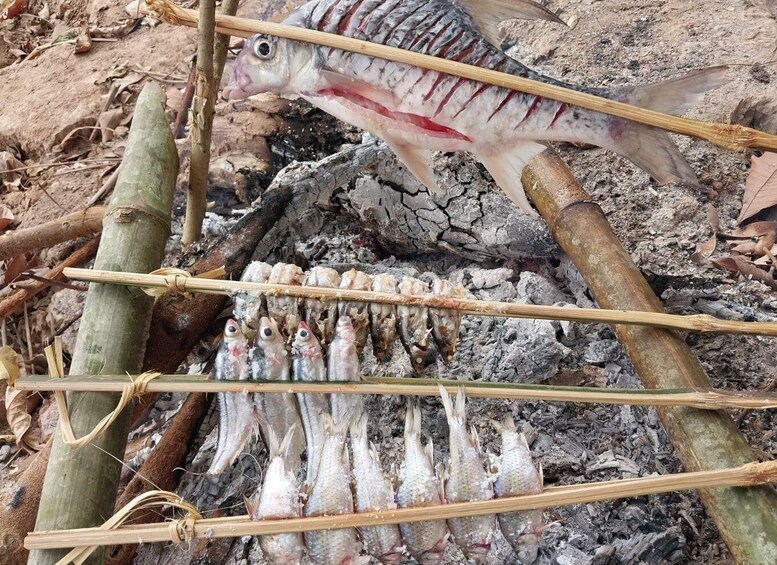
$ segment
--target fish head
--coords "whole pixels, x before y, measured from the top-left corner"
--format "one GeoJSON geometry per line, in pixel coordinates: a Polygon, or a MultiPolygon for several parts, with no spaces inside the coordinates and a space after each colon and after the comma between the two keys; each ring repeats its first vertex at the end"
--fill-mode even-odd
{"type": "Polygon", "coordinates": [[[321,356],[321,347],[316,337],[306,322],[300,321],[292,346],[294,352],[302,357],[310,359],[321,356]]]}
{"type": "Polygon", "coordinates": [[[223,91],[223,97],[227,99],[241,99],[254,95],[269,92],[281,93],[296,92],[298,79],[306,77],[305,69],[313,58],[313,52],[311,46],[279,37],[262,34],[255,34],[248,39],[232,66],[232,81],[223,91]]]}
{"type": "Polygon", "coordinates": [[[530,565],[537,560],[540,541],[538,536],[534,534],[527,534],[519,538],[518,543],[514,547],[518,561],[522,565],[530,565]]]}
{"type": "Polygon", "coordinates": [[[355,330],[350,316],[344,315],[338,318],[335,330],[335,337],[344,341],[346,344],[355,346],[357,339],[355,330]]]}
{"type": "Polygon", "coordinates": [[[223,342],[231,357],[240,358],[247,354],[248,345],[247,340],[238,323],[233,319],[229,319],[225,325],[223,333],[223,342]]]}
{"type": "Polygon", "coordinates": [[[279,348],[284,349],[284,341],[281,335],[276,321],[268,317],[262,317],[259,321],[259,325],[256,337],[256,344],[260,346],[265,351],[279,348]]]}

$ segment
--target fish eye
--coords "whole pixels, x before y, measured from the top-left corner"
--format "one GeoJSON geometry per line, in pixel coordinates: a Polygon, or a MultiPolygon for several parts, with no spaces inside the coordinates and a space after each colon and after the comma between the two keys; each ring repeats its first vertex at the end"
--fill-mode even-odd
{"type": "Polygon", "coordinates": [[[236,325],[232,324],[228,324],[226,328],[226,332],[229,334],[233,334],[236,333],[237,327],[236,325]]]}
{"type": "Polygon", "coordinates": [[[272,336],[272,329],[268,327],[265,327],[262,332],[264,336],[268,338],[272,336]]]}
{"type": "Polygon", "coordinates": [[[258,36],[255,40],[253,46],[253,51],[256,57],[260,59],[267,60],[271,59],[275,53],[275,43],[271,38],[264,36],[258,36]]]}
{"type": "Polygon", "coordinates": [[[304,339],[308,337],[308,331],[304,329],[301,329],[299,332],[299,336],[304,339]]]}

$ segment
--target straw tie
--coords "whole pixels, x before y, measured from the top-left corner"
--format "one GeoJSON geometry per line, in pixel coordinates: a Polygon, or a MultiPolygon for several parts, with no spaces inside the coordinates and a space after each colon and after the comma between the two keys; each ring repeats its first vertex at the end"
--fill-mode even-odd
{"type": "MultiPolygon", "coordinates": [[[[134,398],[138,398],[145,394],[147,385],[150,381],[160,376],[159,372],[146,372],[135,378],[129,376],[129,382],[124,385],[120,399],[115,409],[99,421],[92,431],[80,438],[76,438],[70,420],[66,396],[64,391],[58,391],[54,392],[55,401],[60,415],[60,429],[63,443],[69,446],[78,448],[87,445],[106,430],[118,417],[134,398]]],[[[56,337],[53,346],[48,346],[45,350],[50,375],[57,378],[64,378],[61,338],[56,337]]]]}
{"type": "MultiPolygon", "coordinates": [[[[194,539],[194,526],[197,520],[203,520],[202,516],[194,505],[184,500],[174,493],[166,491],[154,490],[142,494],[132,499],[129,503],[119,510],[103,524],[96,529],[101,530],[114,530],[125,523],[135,511],[170,506],[185,511],[184,517],[170,521],[167,529],[170,541],[174,543],[189,542],[194,539]]],[[[77,546],[55,565],[67,565],[71,563],[81,565],[99,545],[77,546]]]]}
{"type": "MultiPolygon", "coordinates": [[[[166,287],[143,287],[143,292],[150,296],[159,297],[169,292],[182,295],[188,298],[190,294],[187,290],[186,280],[194,275],[182,269],[170,267],[164,267],[153,271],[149,274],[154,275],[162,276],[166,287]]],[[[226,275],[226,269],[222,266],[193,276],[197,278],[210,279],[214,279],[222,277],[226,275]]]]}

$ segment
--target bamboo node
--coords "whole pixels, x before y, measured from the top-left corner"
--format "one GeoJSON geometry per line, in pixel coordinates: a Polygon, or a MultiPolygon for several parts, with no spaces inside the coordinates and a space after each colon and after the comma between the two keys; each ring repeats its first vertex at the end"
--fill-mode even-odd
{"type": "MultiPolygon", "coordinates": [[[[121,397],[115,409],[99,421],[92,431],[80,438],[76,438],[70,420],[66,395],[63,391],[54,391],[54,397],[59,412],[61,439],[66,445],[76,448],[82,447],[88,444],[107,430],[129,404],[133,398],[139,397],[145,394],[148,382],[162,375],[157,372],[146,372],[134,379],[130,376],[130,382],[124,385],[121,397]]],[[[58,335],[53,346],[48,346],[45,350],[49,371],[52,377],[64,378],[61,339],[58,335]]]]}
{"type": "Polygon", "coordinates": [[[169,236],[171,232],[170,220],[149,207],[141,206],[136,204],[131,206],[119,206],[111,207],[106,213],[104,217],[104,221],[110,218],[114,219],[118,223],[129,223],[134,221],[136,217],[141,216],[145,217],[155,222],[163,227],[169,236]]]}

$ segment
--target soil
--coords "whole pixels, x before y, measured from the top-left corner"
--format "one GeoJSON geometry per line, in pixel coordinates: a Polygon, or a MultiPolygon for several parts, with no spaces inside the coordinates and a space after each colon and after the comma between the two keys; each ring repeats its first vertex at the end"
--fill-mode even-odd
{"type": "MultiPolygon", "coordinates": [[[[0,201],[14,213],[13,229],[33,226],[84,206],[106,180],[121,157],[136,97],[145,80],[160,80],[168,90],[171,119],[177,109],[195,48],[196,32],[143,20],[112,40],[95,42],[87,53],[75,54],[72,42],[51,46],[29,61],[23,57],[75,29],[112,27],[129,19],[124,3],[107,0],[31,1],[25,15],[0,24],[0,150],[13,155],[25,170],[1,175],[0,201]],[[90,140],[112,85],[119,89],[108,110],[121,110],[112,125],[90,140]]],[[[587,86],[618,88],[668,79],[703,66],[730,64],[729,83],[706,95],[688,116],[713,122],[737,121],[775,133],[777,122],[769,109],[777,80],[777,16],[771,0],[669,1],[585,0],[565,5],[550,3],[571,27],[524,21],[509,25],[511,55],[542,73],[587,86]]],[[[777,320],[777,295],[766,286],[690,258],[696,246],[710,235],[708,204],[718,208],[722,232],[735,226],[752,154],[729,152],[693,138],[674,138],[700,179],[700,186],[657,185],[631,163],[602,149],[558,148],[591,197],[599,203],[626,248],[670,313],[706,312],[749,320],[777,320]]],[[[420,250],[388,240],[348,200],[368,183],[395,188],[396,180],[368,171],[331,199],[312,208],[316,230],[294,218],[256,253],[269,262],[295,262],[306,268],[317,264],[428,277],[433,273],[459,283],[475,298],[590,307],[593,300],[567,259],[558,252],[480,255],[434,244],[420,250]]],[[[499,437],[489,422],[510,412],[526,434],[548,486],[676,472],[683,470],[653,408],[472,400],[467,410],[486,452],[499,453],[499,437]]],[[[560,565],[634,563],[728,563],[731,557],[695,492],[680,493],[549,509],[538,563],[560,565]]],[[[219,102],[214,129],[213,169],[205,242],[226,230],[284,166],[295,160],[317,160],[361,139],[361,133],[300,103],[257,101],[219,102]]],[[[467,318],[463,321],[458,355],[449,366],[436,359],[425,368],[426,376],[630,387],[641,385],[609,326],[467,318]]],[[[259,443],[220,477],[203,477],[213,453],[217,415],[211,412],[192,447],[178,491],[207,515],[244,514],[243,497],[252,495],[266,465],[266,451],[259,443]]],[[[714,387],[770,391],[777,380],[775,340],[758,337],[687,335],[687,341],[707,371],[714,387]]],[[[45,373],[41,347],[55,334],[65,335],[68,352],[72,347],[84,293],[57,289],[29,304],[31,338],[29,344],[21,311],[3,321],[3,341],[23,352],[29,372],[45,373]]],[[[242,538],[187,547],[158,544],[141,546],[133,563],[230,563],[262,562],[257,540],[242,538]]],[[[372,436],[388,472],[402,461],[403,402],[396,397],[367,398],[372,436]]],[[[129,466],[137,470],[183,399],[178,395],[163,395],[133,435],[129,466]]],[[[735,411],[731,414],[756,452],[767,460],[777,456],[772,413],[735,411]]],[[[447,460],[447,428],[438,398],[423,400],[424,432],[434,440],[436,461],[447,460]]],[[[15,481],[33,458],[11,445],[0,448],[0,496],[13,496],[15,481]]],[[[467,157],[437,159],[438,172],[453,166],[453,183],[464,173],[491,194],[489,177],[467,157]]],[[[364,373],[410,374],[411,366],[399,343],[389,363],[377,363],[368,348],[363,359],[364,373]]],[[[180,190],[173,209],[176,219],[166,264],[177,265],[183,261],[179,243],[185,198],[180,190]]],[[[63,245],[27,258],[28,266],[52,266],[69,253],[73,245],[63,245]]],[[[286,6],[286,2],[249,0],[239,13],[263,18],[286,6]]],[[[33,424],[46,436],[53,432],[52,404],[47,399],[33,411],[33,424]]],[[[514,563],[509,546],[497,535],[490,563],[514,563]]],[[[214,349],[209,341],[180,369],[199,371],[214,349]]],[[[189,140],[180,140],[183,187],[189,140]]],[[[464,563],[461,553],[451,546],[445,563],[464,563]]],[[[713,257],[728,255],[728,244],[719,240],[713,257]]],[[[510,205],[494,191],[499,206],[510,205]]]]}

